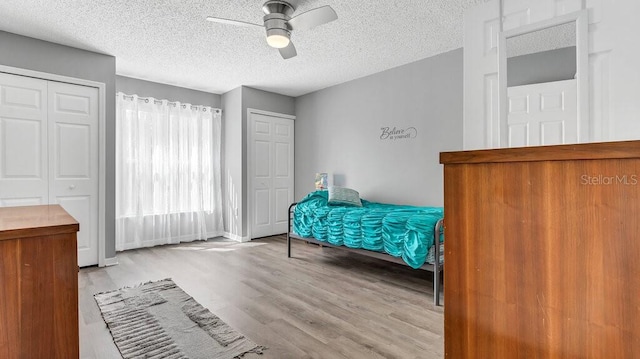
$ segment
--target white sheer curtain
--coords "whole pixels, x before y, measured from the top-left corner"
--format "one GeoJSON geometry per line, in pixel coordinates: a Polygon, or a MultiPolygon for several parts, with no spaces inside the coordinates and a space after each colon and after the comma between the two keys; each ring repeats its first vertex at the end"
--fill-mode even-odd
{"type": "Polygon", "coordinates": [[[146,98],[118,93],[116,103],[116,250],[121,250],[209,238],[221,235],[223,231],[221,182],[220,178],[221,116],[219,109],[146,98]]]}

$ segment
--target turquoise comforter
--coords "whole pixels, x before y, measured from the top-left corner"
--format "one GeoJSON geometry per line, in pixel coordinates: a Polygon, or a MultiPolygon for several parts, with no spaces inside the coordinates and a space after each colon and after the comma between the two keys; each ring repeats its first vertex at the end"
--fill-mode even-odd
{"type": "MultiPolygon", "coordinates": [[[[386,253],[395,257],[401,257],[411,268],[418,268],[424,264],[429,250],[434,245],[434,228],[437,221],[443,217],[443,207],[421,207],[385,204],[362,200],[363,207],[328,206],[328,191],[314,191],[301,200],[295,208],[293,219],[293,231],[300,237],[312,237],[320,241],[324,241],[334,245],[342,245],[352,248],[359,248],[386,253]]],[[[441,231],[440,242],[444,241],[443,235],[441,231]]]]}

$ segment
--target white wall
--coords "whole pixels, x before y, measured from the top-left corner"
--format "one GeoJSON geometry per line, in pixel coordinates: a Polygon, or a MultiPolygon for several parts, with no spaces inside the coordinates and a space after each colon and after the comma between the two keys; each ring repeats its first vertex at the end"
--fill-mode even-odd
{"type": "Polygon", "coordinates": [[[239,87],[222,95],[222,131],[223,137],[222,152],[223,162],[221,168],[224,170],[221,176],[223,185],[224,230],[230,237],[237,240],[241,239],[243,234],[242,229],[243,218],[242,213],[242,203],[243,199],[242,182],[243,171],[242,160],[242,88],[239,87]]]}
{"type": "Polygon", "coordinates": [[[362,198],[375,201],[403,204],[439,206],[443,204],[443,194],[442,167],[439,163],[439,152],[462,149],[462,48],[453,51],[305,95],[296,99],[295,158],[295,196],[297,201],[314,189],[315,172],[328,172],[332,174],[334,184],[350,187],[359,191],[362,198]],[[381,139],[382,127],[399,130],[414,127],[417,131],[416,137],[405,139],[381,139]]]}
{"type": "MultiPolygon", "coordinates": [[[[588,36],[589,68],[589,116],[580,120],[588,129],[588,135],[580,142],[614,141],[640,139],[640,126],[637,119],[640,112],[640,47],[636,45],[640,39],[640,22],[637,18],[640,13],[640,0],[598,1],[565,0],[503,0],[504,17],[503,26],[506,31],[525,25],[553,18],[587,8],[589,16],[588,36]]],[[[464,149],[475,149],[500,147],[500,139],[493,135],[495,126],[500,126],[497,80],[498,63],[497,46],[500,25],[498,0],[489,0],[465,12],[465,54],[464,149]]]]}
{"type": "MultiPolygon", "coordinates": [[[[593,41],[590,45],[590,66],[593,70],[593,88],[595,101],[592,108],[595,124],[603,127],[599,130],[605,137],[609,131],[608,137],[612,140],[631,140],[640,139],[640,45],[640,22],[638,18],[640,14],[640,0],[618,0],[616,1],[600,1],[602,9],[590,11],[595,21],[592,26],[598,34],[593,36],[593,41]]],[[[601,139],[596,136],[596,140],[601,139]]]]}

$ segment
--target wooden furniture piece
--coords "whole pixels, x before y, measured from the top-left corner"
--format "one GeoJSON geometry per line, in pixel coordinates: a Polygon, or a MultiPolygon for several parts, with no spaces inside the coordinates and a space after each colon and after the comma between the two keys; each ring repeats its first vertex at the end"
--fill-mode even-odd
{"type": "Polygon", "coordinates": [[[640,353],[640,309],[638,298],[640,291],[640,194],[640,141],[621,142],[442,153],[439,161],[444,164],[445,228],[447,243],[445,250],[445,358],[634,358],[640,353]]]}
{"type": "Polygon", "coordinates": [[[0,208],[0,358],[79,358],[78,308],[78,277],[76,233],[79,229],[78,222],[58,205],[45,205],[41,206],[13,207],[0,208]]]}

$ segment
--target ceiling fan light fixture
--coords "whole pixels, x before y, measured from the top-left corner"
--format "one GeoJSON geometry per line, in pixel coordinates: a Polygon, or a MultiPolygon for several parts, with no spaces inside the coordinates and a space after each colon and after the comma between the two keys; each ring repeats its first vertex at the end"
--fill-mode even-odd
{"type": "Polygon", "coordinates": [[[278,29],[271,29],[267,31],[267,38],[266,38],[268,45],[272,47],[277,49],[284,48],[288,46],[290,42],[290,34],[286,30],[278,29]]]}
{"type": "Polygon", "coordinates": [[[291,31],[299,29],[306,30],[336,20],[338,17],[335,11],[328,5],[322,6],[302,13],[292,18],[296,6],[299,0],[267,0],[263,6],[264,15],[262,25],[244,21],[211,16],[207,17],[207,20],[214,22],[239,26],[256,27],[264,28],[266,31],[266,41],[270,47],[278,49],[281,56],[285,60],[297,56],[296,48],[291,40],[291,31]]]}

